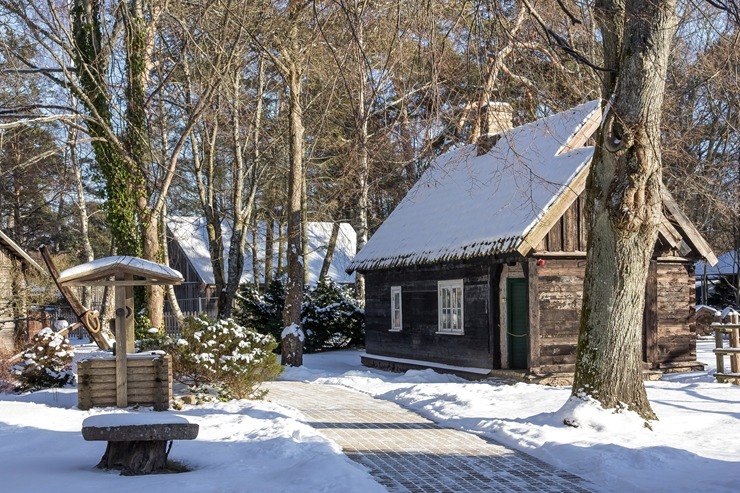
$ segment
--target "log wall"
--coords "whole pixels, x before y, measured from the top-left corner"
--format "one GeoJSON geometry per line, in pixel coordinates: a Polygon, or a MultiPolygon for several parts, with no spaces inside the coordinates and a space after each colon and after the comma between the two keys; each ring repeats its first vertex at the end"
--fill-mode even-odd
{"type": "Polygon", "coordinates": [[[492,369],[493,337],[489,327],[490,292],[489,287],[489,265],[480,264],[461,264],[419,268],[367,272],[366,313],[366,350],[368,354],[435,362],[451,365],[492,369]],[[464,335],[438,333],[438,280],[463,279],[464,293],[463,297],[464,335]],[[402,331],[391,331],[391,286],[401,286],[402,302],[402,331]]]}
{"type": "MultiPolygon", "coordinates": [[[[158,411],[167,410],[172,396],[172,368],[171,357],[166,354],[153,354],[148,357],[143,355],[132,355],[127,358],[128,406],[138,405],[153,408],[158,411]]],[[[83,360],[78,363],[78,407],[84,411],[93,407],[116,407],[116,378],[115,357],[107,357],[83,360]]]]}
{"type": "Polygon", "coordinates": [[[665,364],[696,361],[696,334],[690,330],[691,309],[694,304],[695,280],[692,267],[678,263],[669,263],[657,262],[656,293],[657,332],[654,338],[655,348],[653,353],[648,355],[648,361],[658,366],[665,364]]]}
{"type": "MultiPolygon", "coordinates": [[[[533,259],[507,266],[495,261],[368,272],[366,304],[366,348],[368,354],[463,366],[495,369],[508,366],[505,360],[506,333],[499,328],[505,325],[506,300],[503,290],[506,277],[526,277],[529,283],[530,321],[529,371],[535,373],[569,373],[574,371],[585,273],[585,257],[576,254],[572,256],[543,256],[544,266],[533,259]],[[437,281],[451,279],[464,279],[464,335],[438,334],[437,281]],[[400,332],[391,331],[390,286],[402,286],[403,328],[400,332]]],[[[693,296],[694,278],[689,264],[654,260],[651,265],[646,291],[646,305],[643,334],[643,358],[651,369],[668,369],[673,365],[696,361],[696,339],[689,325],[693,296]]]]}
{"type": "Polygon", "coordinates": [[[578,337],[583,290],[585,259],[567,259],[547,258],[543,266],[536,266],[538,285],[538,300],[536,307],[539,317],[539,344],[535,341],[531,357],[531,371],[548,373],[570,371],[574,371],[576,345],[578,337]]]}

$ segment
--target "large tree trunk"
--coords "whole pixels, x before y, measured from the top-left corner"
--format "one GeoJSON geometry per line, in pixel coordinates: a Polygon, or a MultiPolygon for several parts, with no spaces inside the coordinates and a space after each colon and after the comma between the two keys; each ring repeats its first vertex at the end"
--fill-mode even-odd
{"type": "MultiPolygon", "coordinates": [[[[285,305],[283,313],[283,320],[285,327],[294,326],[301,327],[301,308],[304,292],[303,278],[304,274],[304,264],[302,242],[302,200],[304,175],[303,170],[303,144],[304,134],[302,104],[300,100],[302,88],[302,72],[299,59],[301,50],[298,44],[298,15],[303,7],[298,0],[290,0],[289,7],[291,20],[290,33],[290,54],[285,58],[289,59],[287,69],[283,74],[289,85],[289,117],[290,121],[289,142],[290,159],[288,208],[287,215],[287,280],[285,305]]],[[[283,363],[299,367],[302,363],[302,344],[299,353],[295,353],[289,356],[283,350],[283,363]]]]}
{"type": "Polygon", "coordinates": [[[648,400],[642,378],[641,340],[646,281],[649,263],[655,247],[661,215],[661,185],[660,116],[669,51],[676,25],[675,1],[604,0],[598,3],[596,11],[605,47],[605,65],[617,71],[605,79],[604,96],[611,101],[605,107],[605,120],[594,157],[588,182],[589,236],[584,296],[573,395],[578,396],[588,395],[596,399],[606,408],[618,408],[624,405],[647,419],[656,419],[648,400]]]}
{"type": "MultiPolygon", "coordinates": [[[[150,319],[151,327],[161,329],[164,327],[164,291],[161,285],[148,285],[146,288],[146,298],[148,313],[150,319]]],[[[161,262],[163,259],[161,248],[159,229],[159,217],[152,215],[148,222],[147,227],[144,233],[143,250],[143,258],[156,262],[161,262]]]]}

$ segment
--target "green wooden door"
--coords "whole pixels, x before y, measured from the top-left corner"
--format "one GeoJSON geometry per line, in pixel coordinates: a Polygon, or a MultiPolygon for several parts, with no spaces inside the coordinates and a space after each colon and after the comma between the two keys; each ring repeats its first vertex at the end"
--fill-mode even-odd
{"type": "Polygon", "coordinates": [[[512,369],[527,369],[528,349],[528,319],[527,286],[526,280],[521,278],[507,278],[507,330],[508,352],[508,367],[512,369]]]}

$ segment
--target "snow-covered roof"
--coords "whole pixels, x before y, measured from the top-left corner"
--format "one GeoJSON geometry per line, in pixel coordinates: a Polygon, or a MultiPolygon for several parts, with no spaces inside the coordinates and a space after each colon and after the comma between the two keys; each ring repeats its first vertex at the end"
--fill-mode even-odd
{"type": "Polygon", "coordinates": [[[695,274],[697,278],[703,277],[706,269],[706,275],[711,278],[714,278],[720,276],[736,274],[740,271],[740,250],[731,250],[717,257],[717,263],[713,266],[704,261],[695,262],[695,274]]]}
{"type": "Polygon", "coordinates": [[[592,101],[571,109],[504,132],[490,151],[477,157],[477,145],[468,145],[446,153],[435,161],[358,254],[349,269],[359,271],[449,260],[457,260],[519,250],[526,240],[526,236],[558,198],[569,192],[570,183],[585,170],[593,155],[593,147],[581,147],[585,141],[584,132],[591,133],[600,119],[600,101],[592,101]]]}
{"type": "MultiPolygon", "coordinates": [[[[202,281],[207,284],[214,284],[215,280],[208,247],[208,239],[205,218],[196,216],[168,216],[168,226],[173,239],[177,242],[202,281]]],[[[354,283],[354,275],[345,272],[356,252],[356,233],[349,223],[340,223],[339,233],[328,276],[335,282],[345,284],[354,283]]],[[[318,280],[331,235],[333,223],[327,222],[309,222],[307,235],[309,252],[306,264],[309,271],[309,284],[315,284],[318,280]]],[[[257,228],[256,241],[252,230],[248,235],[241,282],[254,282],[253,258],[251,246],[256,244],[260,282],[264,282],[264,268],[266,237],[266,224],[260,221],[257,228]]],[[[231,230],[227,223],[223,223],[223,238],[225,263],[228,259],[231,230]]],[[[278,239],[282,234],[276,230],[274,235],[275,241],[273,247],[273,266],[277,267],[278,239]]],[[[285,237],[285,230],[281,236],[285,237]]],[[[285,256],[282,263],[285,265],[285,256]]]]}
{"type": "Polygon", "coordinates": [[[111,284],[107,279],[116,274],[136,276],[133,282],[139,284],[178,284],[183,281],[182,275],[177,271],[165,265],[146,260],[141,258],[129,256],[112,256],[94,260],[62,271],[59,276],[58,283],[68,285],[76,285],[96,283],[101,284],[111,284]]]}

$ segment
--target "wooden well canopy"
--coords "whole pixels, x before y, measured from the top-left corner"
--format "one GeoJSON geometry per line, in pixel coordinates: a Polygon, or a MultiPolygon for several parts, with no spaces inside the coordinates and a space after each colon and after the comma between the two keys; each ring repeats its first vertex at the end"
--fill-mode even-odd
{"type": "Polygon", "coordinates": [[[98,286],[102,285],[123,286],[164,285],[180,284],[184,280],[182,275],[177,271],[165,265],[132,256],[114,256],[97,259],[65,270],[59,275],[58,283],[69,286],[98,286]]]}
{"type": "Polygon", "coordinates": [[[116,350],[115,360],[116,376],[116,399],[118,407],[126,407],[128,403],[128,387],[127,354],[134,352],[134,286],[180,284],[184,277],[177,271],[167,266],[136,257],[128,256],[113,256],[99,259],[67,269],[58,276],[57,283],[61,286],[115,286],[115,328],[116,350]]]}

